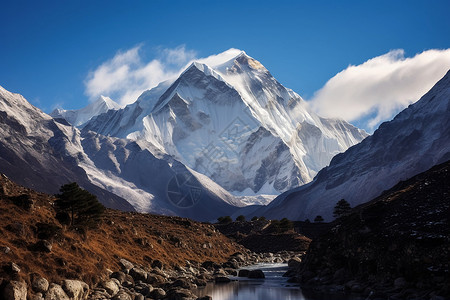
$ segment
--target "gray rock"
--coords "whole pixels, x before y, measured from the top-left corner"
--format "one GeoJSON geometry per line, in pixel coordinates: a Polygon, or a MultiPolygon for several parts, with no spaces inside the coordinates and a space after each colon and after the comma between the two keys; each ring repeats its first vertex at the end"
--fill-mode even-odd
{"type": "Polygon", "coordinates": [[[212,300],[212,297],[210,296],[204,296],[202,297],[196,299],[198,300],[212,300]]]}
{"type": "Polygon", "coordinates": [[[0,297],[1,298],[11,300],[26,300],[27,298],[27,286],[25,282],[21,281],[9,281],[3,289],[2,294],[3,297],[0,297]]]}
{"type": "Polygon", "coordinates": [[[229,283],[231,281],[228,277],[224,276],[218,276],[216,277],[215,278],[215,283],[229,283]]]}
{"type": "Polygon", "coordinates": [[[32,279],[32,283],[31,281],[32,286],[32,290],[39,293],[44,293],[48,290],[49,286],[49,282],[44,278],[37,274],[33,274],[32,279]]]}
{"type": "Polygon", "coordinates": [[[47,300],[70,300],[70,299],[59,284],[52,283],[49,288],[46,294],[44,299],[47,300]]]}
{"type": "Polygon", "coordinates": [[[289,268],[293,268],[296,269],[300,267],[302,260],[299,258],[295,257],[291,259],[288,262],[288,266],[289,268]]]}
{"type": "Polygon", "coordinates": [[[33,294],[28,294],[28,300],[44,300],[43,295],[42,293],[37,293],[33,294]]]}
{"type": "Polygon", "coordinates": [[[146,281],[148,276],[147,272],[142,269],[137,267],[133,267],[130,271],[129,269],[129,273],[133,278],[136,281],[140,280],[145,282],[146,281]]]}
{"type": "Polygon", "coordinates": [[[248,278],[253,278],[258,279],[265,278],[265,276],[262,270],[256,269],[258,270],[251,270],[248,275],[248,278]]]}
{"type": "Polygon", "coordinates": [[[113,272],[110,276],[110,278],[116,278],[120,283],[121,284],[126,280],[127,276],[124,272],[120,271],[116,271],[118,272],[113,272]]]}
{"type": "Polygon", "coordinates": [[[109,295],[112,296],[116,295],[119,291],[120,282],[117,279],[113,278],[112,279],[104,281],[102,281],[100,285],[104,288],[109,295]]]}
{"type": "Polygon", "coordinates": [[[126,273],[128,273],[128,271],[132,269],[135,266],[132,263],[125,259],[120,259],[119,263],[123,270],[126,270],[126,273]]]}
{"type": "Polygon", "coordinates": [[[0,248],[0,251],[5,254],[6,254],[10,253],[11,249],[9,247],[5,246],[4,246],[0,248]]]}
{"type": "Polygon", "coordinates": [[[162,269],[163,267],[163,263],[159,260],[154,260],[152,263],[151,267],[153,268],[157,268],[162,269]]]}
{"type": "Polygon", "coordinates": [[[250,272],[249,270],[245,269],[241,269],[240,271],[239,269],[238,276],[239,277],[248,277],[248,276],[250,272]]]}
{"type": "Polygon", "coordinates": [[[85,282],[77,280],[64,280],[63,283],[62,287],[63,289],[70,298],[74,300],[81,300],[86,299],[89,293],[89,287],[85,282]]]}
{"type": "Polygon", "coordinates": [[[17,264],[13,262],[9,262],[7,266],[7,271],[12,274],[16,274],[20,272],[20,268],[17,264]]]}
{"type": "Polygon", "coordinates": [[[163,289],[159,288],[155,288],[146,296],[153,299],[164,299],[162,298],[166,297],[166,293],[163,289]]]}
{"type": "Polygon", "coordinates": [[[39,240],[34,246],[34,250],[36,251],[50,253],[52,249],[52,245],[49,241],[45,240],[39,240]]]}
{"type": "Polygon", "coordinates": [[[132,299],[131,295],[124,291],[122,291],[118,292],[114,297],[111,298],[114,300],[133,300],[133,297],[132,299]]]}

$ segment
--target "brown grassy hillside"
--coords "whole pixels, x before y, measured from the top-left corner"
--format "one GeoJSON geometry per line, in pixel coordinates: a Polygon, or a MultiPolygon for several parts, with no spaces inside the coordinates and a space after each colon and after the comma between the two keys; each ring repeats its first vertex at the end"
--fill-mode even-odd
{"type": "Polygon", "coordinates": [[[19,276],[29,283],[31,272],[39,273],[53,283],[63,278],[78,278],[90,284],[95,282],[102,276],[106,275],[106,269],[115,270],[119,269],[118,262],[121,257],[138,264],[148,265],[155,260],[160,260],[168,267],[185,264],[186,260],[201,262],[209,260],[223,263],[231,254],[244,249],[220,233],[210,224],[196,222],[183,218],[107,210],[103,220],[97,228],[83,232],[70,229],[56,221],[53,205],[55,198],[17,185],[4,176],[0,176],[0,266],[0,278],[8,278],[12,276],[8,271],[8,264],[14,261],[20,268],[19,276]],[[38,251],[35,245],[41,239],[47,240],[52,244],[51,252],[38,251]]]}

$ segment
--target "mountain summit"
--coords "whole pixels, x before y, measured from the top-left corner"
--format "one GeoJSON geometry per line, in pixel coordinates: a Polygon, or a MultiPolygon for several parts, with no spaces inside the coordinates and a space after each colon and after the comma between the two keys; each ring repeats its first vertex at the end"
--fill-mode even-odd
{"type": "Polygon", "coordinates": [[[209,64],[194,61],[175,81],[162,83],[153,89],[144,92],[136,102],[116,111],[111,111],[93,118],[85,126],[85,130],[90,130],[108,136],[131,139],[137,141],[144,140],[152,144],[162,152],[170,155],[191,168],[209,177],[234,195],[276,194],[311,181],[320,169],[328,164],[333,156],[364,139],[368,134],[341,120],[321,118],[311,111],[305,101],[296,93],[280,84],[262,64],[244,52],[240,52],[236,57],[209,64]]]}

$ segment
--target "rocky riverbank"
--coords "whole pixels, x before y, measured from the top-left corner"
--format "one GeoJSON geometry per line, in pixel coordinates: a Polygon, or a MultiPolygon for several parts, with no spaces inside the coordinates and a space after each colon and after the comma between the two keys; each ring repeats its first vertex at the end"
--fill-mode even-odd
{"type": "Polygon", "coordinates": [[[52,299],[67,300],[72,299],[76,300],[87,299],[97,300],[104,299],[127,300],[164,299],[176,300],[181,299],[185,300],[198,299],[212,299],[207,296],[198,298],[191,292],[195,288],[205,286],[208,282],[225,283],[230,282],[229,275],[253,278],[264,278],[264,273],[260,270],[247,271],[242,269],[238,272],[238,268],[263,262],[270,263],[284,263],[294,258],[298,261],[304,253],[281,252],[274,254],[270,253],[260,254],[247,252],[235,252],[228,260],[222,263],[207,261],[200,263],[188,261],[182,266],[169,267],[157,259],[152,264],[144,265],[136,264],[122,258],[118,262],[120,268],[114,271],[108,270],[108,277],[91,286],[80,280],[61,280],[55,283],[51,283],[45,278],[37,274],[31,274],[31,281],[29,285],[18,276],[21,267],[15,264],[9,272],[15,272],[10,280],[3,280],[0,284],[0,299],[11,300],[48,300],[52,299]]]}

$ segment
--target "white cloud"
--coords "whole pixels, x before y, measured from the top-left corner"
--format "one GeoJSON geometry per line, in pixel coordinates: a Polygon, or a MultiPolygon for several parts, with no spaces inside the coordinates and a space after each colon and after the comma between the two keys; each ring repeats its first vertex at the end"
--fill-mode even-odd
{"type": "Polygon", "coordinates": [[[220,54],[211,56],[204,58],[196,58],[196,52],[192,50],[186,50],[184,45],[171,49],[163,49],[159,51],[158,57],[148,62],[144,61],[141,55],[142,49],[141,44],[124,52],[120,51],[111,59],[103,63],[94,70],[89,73],[85,81],[85,92],[91,100],[95,100],[98,96],[103,95],[110,97],[121,104],[128,104],[134,102],[143,91],[154,87],[161,82],[170,79],[176,78],[194,60],[214,66],[222,63],[238,55],[242,50],[230,49],[220,54]]]}
{"type": "Polygon", "coordinates": [[[371,59],[360,65],[350,66],[333,77],[316,93],[310,103],[319,115],[326,117],[335,117],[342,118],[350,122],[355,121],[365,122],[367,129],[371,130],[381,122],[389,119],[402,109],[416,101],[430,89],[450,69],[450,49],[444,50],[428,50],[409,58],[404,58],[404,50],[393,50],[386,54],[371,59]]]}

